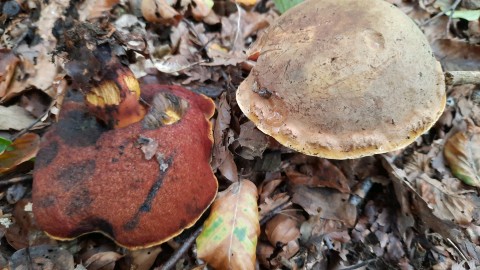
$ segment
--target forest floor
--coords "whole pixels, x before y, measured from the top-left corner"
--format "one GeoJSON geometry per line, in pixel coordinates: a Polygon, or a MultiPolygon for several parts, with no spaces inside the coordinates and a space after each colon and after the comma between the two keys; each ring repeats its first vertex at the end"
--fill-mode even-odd
{"type": "MultiPolygon", "coordinates": [[[[242,113],[235,100],[236,90],[254,64],[245,57],[245,51],[280,14],[273,1],[260,0],[250,6],[217,0],[212,10],[208,0],[183,0],[171,6],[164,0],[123,1],[11,0],[0,2],[0,171],[0,266],[6,269],[161,269],[172,262],[172,255],[179,250],[184,251],[173,264],[176,269],[201,269],[205,263],[196,256],[197,246],[184,244],[205,219],[167,243],[144,251],[129,252],[101,234],[89,234],[70,241],[54,241],[38,228],[31,210],[32,172],[40,138],[56,120],[66,91],[74,91],[75,86],[65,67],[66,61],[83,61],[64,54],[72,44],[71,30],[88,44],[110,43],[113,53],[131,69],[140,82],[178,85],[213,98],[217,110],[213,118],[214,142],[211,165],[219,181],[219,191],[244,178],[257,185],[261,224],[256,253],[256,269],[478,269],[480,265],[480,127],[480,88],[474,84],[447,87],[447,107],[435,126],[406,148],[395,152],[350,160],[330,160],[304,155],[284,147],[260,131],[242,113]],[[444,151],[459,151],[465,158],[447,162],[444,151]],[[459,168],[469,185],[455,177],[452,167],[459,168]],[[27,147],[14,144],[16,138],[27,140],[27,147]]],[[[420,25],[444,70],[476,70],[480,65],[480,13],[477,1],[413,1],[389,0],[420,25]],[[442,12],[451,8],[455,13],[442,12]]]]}

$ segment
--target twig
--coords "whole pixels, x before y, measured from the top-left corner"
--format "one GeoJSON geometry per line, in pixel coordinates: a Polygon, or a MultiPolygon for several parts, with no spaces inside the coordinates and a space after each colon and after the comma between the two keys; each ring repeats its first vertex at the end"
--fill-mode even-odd
{"type": "Polygon", "coordinates": [[[445,83],[448,85],[452,85],[473,84],[480,84],[480,71],[447,71],[449,72],[445,72],[445,83]]]}
{"type": "Polygon", "coordinates": [[[43,114],[28,126],[12,136],[11,141],[13,141],[15,140],[24,134],[28,132],[36,125],[40,122],[42,122],[45,117],[49,114],[51,107],[51,105],[43,114]]]}
{"type": "Polygon", "coordinates": [[[448,243],[452,246],[453,246],[453,247],[462,258],[464,261],[468,261],[465,255],[464,254],[453,241],[449,238],[446,239],[448,243]]]}
{"type": "Polygon", "coordinates": [[[236,43],[239,36],[239,34],[241,30],[240,25],[241,27],[241,21],[242,9],[240,5],[236,2],[235,1],[236,8],[237,6],[238,14],[237,23],[237,27],[234,39],[232,46],[232,51],[235,51],[236,43]]]}
{"type": "Polygon", "coordinates": [[[174,252],[174,253],[166,262],[166,263],[161,266],[160,269],[165,270],[169,270],[175,268],[175,266],[178,260],[185,254],[196,239],[200,234],[202,232],[203,226],[200,226],[199,228],[195,230],[192,234],[187,240],[183,242],[182,246],[174,252]]]}
{"type": "Polygon", "coordinates": [[[349,267],[339,269],[342,270],[352,270],[360,268],[369,264],[372,262],[376,261],[378,259],[374,258],[376,259],[371,259],[360,263],[349,267]]]}
{"type": "Polygon", "coordinates": [[[260,221],[260,225],[264,225],[267,222],[277,214],[282,211],[287,207],[293,204],[289,201],[285,202],[286,203],[281,204],[273,209],[262,217],[260,221]]]}
{"type": "Polygon", "coordinates": [[[2,180],[0,180],[0,187],[3,187],[9,185],[18,183],[23,182],[29,181],[33,179],[32,175],[23,175],[25,176],[21,176],[8,179],[2,180]]]}
{"type": "MultiPolygon", "coordinates": [[[[459,5],[462,0],[456,0],[449,8],[441,12],[436,14],[436,15],[422,23],[420,26],[424,26],[428,24],[449,12],[451,12],[450,16],[449,16],[451,20],[451,16],[452,16],[454,11],[458,5],[459,5]]],[[[448,28],[450,24],[450,19],[449,22],[447,25],[447,31],[448,33],[448,28]]]]}
{"type": "Polygon", "coordinates": [[[452,20],[453,15],[457,7],[460,3],[463,0],[456,0],[453,4],[449,9],[450,12],[448,21],[446,26],[445,33],[446,33],[445,36],[448,36],[449,30],[452,20]]]}

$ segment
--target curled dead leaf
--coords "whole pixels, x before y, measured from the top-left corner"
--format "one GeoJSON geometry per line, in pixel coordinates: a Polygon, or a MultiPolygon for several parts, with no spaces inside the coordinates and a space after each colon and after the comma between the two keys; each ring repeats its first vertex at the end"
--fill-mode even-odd
{"type": "Polygon", "coordinates": [[[257,188],[253,183],[247,180],[244,180],[234,183],[226,190],[218,194],[216,199],[212,205],[210,215],[204,224],[202,232],[196,241],[198,257],[206,262],[215,269],[255,269],[257,239],[260,232],[259,219],[257,207],[257,188]]]}
{"type": "Polygon", "coordinates": [[[144,18],[150,22],[167,24],[176,23],[181,19],[181,15],[169,4],[167,0],[141,0],[140,8],[144,18]]]}
{"type": "Polygon", "coordinates": [[[298,252],[300,247],[298,240],[300,236],[300,231],[297,222],[293,219],[285,215],[280,214],[276,216],[267,223],[265,230],[267,237],[272,245],[275,246],[281,245],[283,250],[282,255],[283,257],[290,258],[298,252]]]}
{"type": "Polygon", "coordinates": [[[471,186],[480,187],[480,128],[472,125],[471,124],[466,132],[458,132],[447,140],[444,147],[444,156],[454,176],[471,186]]]}
{"type": "Polygon", "coordinates": [[[267,223],[265,231],[268,239],[274,246],[278,243],[285,244],[293,240],[296,240],[300,235],[300,231],[297,225],[297,222],[291,218],[285,215],[279,214],[281,215],[277,215],[267,223]]]}

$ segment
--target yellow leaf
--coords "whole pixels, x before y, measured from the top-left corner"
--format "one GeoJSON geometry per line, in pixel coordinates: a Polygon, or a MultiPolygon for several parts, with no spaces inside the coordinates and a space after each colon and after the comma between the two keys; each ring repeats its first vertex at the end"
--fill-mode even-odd
{"type": "Polygon", "coordinates": [[[454,176],[471,186],[480,187],[480,128],[470,125],[467,132],[459,132],[449,138],[444,147],[444,156],[454,176]]]}
{"type": "Polygon", "coordinates": [[[202,232],[196,241],[198,257],[206,262],[215,269],[255,269],[256,251],[257,239],[260,232],[259,219],[257,203],[257,188],[253,183],[247,180],[233,183],[228,189],[218,194],[217,198],[212,205],[210,215],[205,222],[202,232]]]}
{"type": "Polygon", "coordinates": [[[257,0],[236,0],[235,2],[239,4],[241,4],[245,6],[252,6],[256,4],[257,2],[257,0]]]}

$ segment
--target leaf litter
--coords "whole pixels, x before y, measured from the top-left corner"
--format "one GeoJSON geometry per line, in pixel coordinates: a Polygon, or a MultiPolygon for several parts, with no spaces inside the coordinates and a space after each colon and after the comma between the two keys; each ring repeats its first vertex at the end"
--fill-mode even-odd
{"type": "MultiPolygon", "coordinates": [[[[300,269],[332,269],[336,267],[378,269],[390,268],[413,269],[474,269],[480,260],[480,201],[478,187],[478,127],[480,123],[480,91],[477,86],[458,86],[447,89],[449,97],[446,110],[435,127],[404,150],[380,156],[344,161],[332,161],[304,156],[280,146],[262,133],[242,115],[234,99],[236,88],[253,66],[243,53],[279,14],[271,1],[214,1],[203,0],[183,1],[151,0],[139,1],[86,1],[80,2],[56,1],[42,2],[24,1],[18,14],[6,17],[0,14],[0,101],[2,138],[18,138],[2,145],[0,183],[23,177],[31,170],[31,160],[35,155],[37,138],[31,131],[41,135],[44,131],[32,130],[32,123],[39,121],[48,125],[58,112],[67,89],[79,88],[70,80],[94,77],[99,67],[89,61],[90,48],[97,44],[109,43],[123,63],[131,67],[136,76],[145,80],[180,85],[215,98],[217,112],[213,121],[214,141],[212,164],[224,195],[245,182],[241,178],[249,178],[249,197],[258,192],[259,217],[249,220],[248,226],[258,237],[257,251],[248,250],[248,267],[300,269]],[[64,66],[65,57],[62,47],[78,52],[73,66],[64,66]],[[81,36],[82,45],[75,47],[73,36],[81,36]],[[94,29],[95,35],[87,35],[83,28],[94,29]]],[[[61,242],[52,241],[37,228],[28,203],[31,187],[28,181],[1,186],[1,235],[9,243],[0,250],[2,268],[9,264],[12,269],[27,269],[33,264],[64,269],[159,269],[193,232],[187,231],[171,242],[149,250],[129,252],[117,246],[101,235],[87,235],[73,241],[61,242]]],[[[447,14],[441,15],[454,1],[392,1],[421,25],[437,57],[447,70],[476,70],[478,66],[478,45],[480,33],[477,20],[467,21],[463,16],[469,12],[458,13],[450,19],[447,14]]],[[[203,262],[197,260],[205,246],[212,244],[208,241],[189,248],[176,264],[177,269],[203,267],[203,262]]],[[[157,141],[139,145],[147,158],[154,156],[157,141]]],[[[208,252],[217,255],[224,249],[219,247],[208,252]]],[[[226,203],[230,206],[247,207],[242,203],[226,203]]],[[[462,0],[462,12],[470,7],[462,0]]],[[[216,216],[225,218],[232,214],[227,212],[216,216]]],[[[240,228],[232,224],[230,230],[240,228]]],[[[211,215],[217,212],[212,206],[211,215]]]]}

